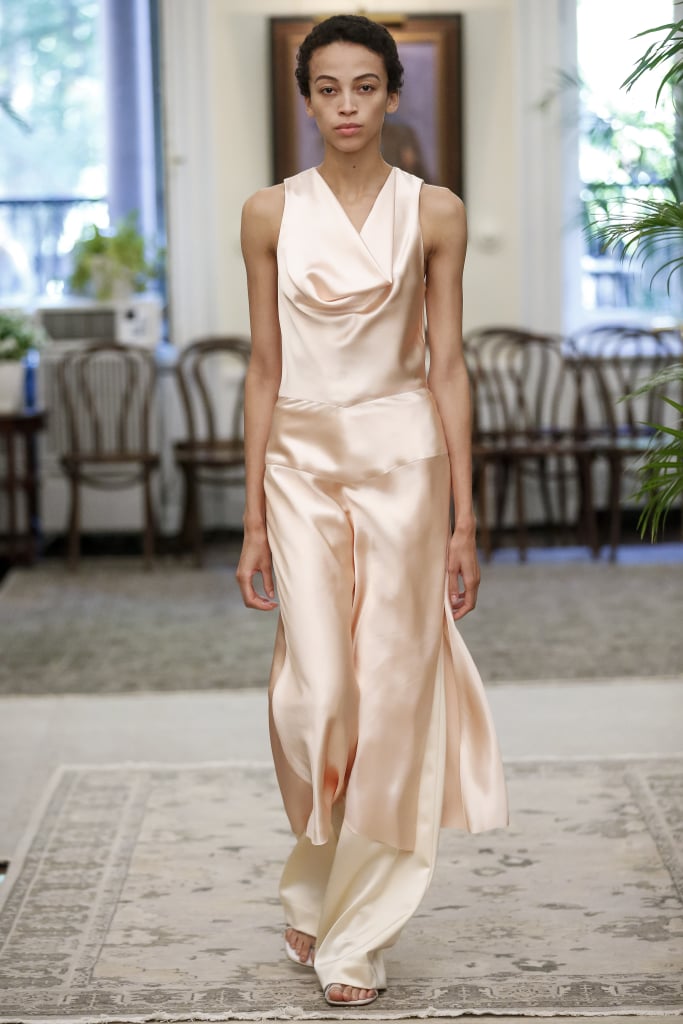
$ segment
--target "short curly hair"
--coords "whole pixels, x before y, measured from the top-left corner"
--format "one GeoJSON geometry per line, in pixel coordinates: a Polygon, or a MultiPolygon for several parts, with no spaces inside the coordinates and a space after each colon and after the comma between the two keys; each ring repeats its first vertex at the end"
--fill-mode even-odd
{"type": "Polygon", "coordinates": [[[403,67],[400,60],[395,40],[384,26],[361,15],[334,15],[317,24],[309,33],[303,41],[297,52],[297,64],[295,72],[299,90],[304,97],[310,98],[310,61],[314,51],[335,42],[347,42],[361,45],[381,56],[384,62],[388,80],[388,93],[399,93],[403,83],[403,67]]]}

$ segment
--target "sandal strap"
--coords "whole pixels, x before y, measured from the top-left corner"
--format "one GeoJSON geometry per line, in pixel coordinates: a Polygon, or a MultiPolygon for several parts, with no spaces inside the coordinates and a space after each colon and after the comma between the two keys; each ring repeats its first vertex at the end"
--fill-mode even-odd
{"type": "MultiPolygon", "coordinates": [[[[324,990],[324,996],[328,1004],[334,1006],[341,1006],[348,1007],[368,1005],[376,1000],[379,995],[379,991],[374,988],[367,989],[375,994],[371,996],[363,999],[339,1000],[333,1000],[329,998],[329,993],[332,988],[338,988],[342,989],[347,987],[346,983],[329,983],[324,990]]],[[[355,988],[359,988],[362,986],[350,986],[355,988]]]]}

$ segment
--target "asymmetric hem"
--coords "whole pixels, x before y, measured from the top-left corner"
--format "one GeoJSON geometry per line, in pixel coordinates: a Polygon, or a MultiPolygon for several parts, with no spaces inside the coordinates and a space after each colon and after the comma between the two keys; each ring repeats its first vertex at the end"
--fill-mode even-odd
{"type": "Polygon", "coordinates": [[[314,168],[285,180],[285,202],[278,244],[278,303],[282,342],[282,378],[267,445],[265,475],[266,521],[280,604],[269,691],[271,745],[284,804],[294,833],[318,847],[334,839],[333,809],[343,799],[346,828],[357,836],[403,852],[416,850],[419,792],[437,679],[443,677],[445,727],[442,825],[478,832],[508,824],[507,797],[500,752],[481,678],[451,616],[446,568],[451,483],[448,450],[440,415],[426,378],[424,326],[425,270],[419,215],[420,179],[393,167],[360,231],[355,228],[321,175],[314,168]]]}

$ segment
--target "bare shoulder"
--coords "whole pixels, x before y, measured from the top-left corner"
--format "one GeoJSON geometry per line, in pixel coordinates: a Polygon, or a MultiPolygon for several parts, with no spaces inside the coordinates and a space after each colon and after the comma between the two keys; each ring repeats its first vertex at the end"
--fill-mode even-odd
{"type": "Polygon", "coordinates": [[[424,184],[420,193],[420,219],[426,254],[430,253],[443,241],[462,242],[466,236],[466,211],[462,199],[446,187],[424,184]]]}
{"type": "Polygon", "coordinates": [[[421,189],[420,196],[421,210],[429,216],[440,219],[445,217],[455,220],[465,217],[465,207],[462,199],[449,189],[445,187],[428,184],[424,184],[421,189]]]}
{"type": "Polygon", "coordinates": [[[285,192],[283,183],[258,190],[245,201],[242,211],[242,228],[243,238],[247,240],[259,240],[270,243],[274,247],[277,242],[284,206],[285,192]]]}

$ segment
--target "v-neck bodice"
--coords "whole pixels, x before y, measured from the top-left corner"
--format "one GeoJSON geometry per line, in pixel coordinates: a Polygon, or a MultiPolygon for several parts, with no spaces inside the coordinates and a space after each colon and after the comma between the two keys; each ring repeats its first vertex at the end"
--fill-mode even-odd
{"type": "Polygon", "coordinates": [[[385,181],[360,231],[354,226],[343,207],[317,169],[312,168],[285,180],[285,202],[278,243],[278,297],[282,344],[282,377],[279,395],[338,405],[347,405],[426,386],[423,321],[424,297],[424,261],[419,218],[420,179],[394,167],[385,181]]]}
{"type": "Polygon", "coordinates": [[[381,186],[360,228],[356,228],[340,200],[324,177],[320,173],[316,168],[315,171],[329,190],[333,198],[339,205],[342,211],[352,224],[362,238],[367,223],[370,218],[386,187],[390,184],[390,180],[396,169],[392,167],[381,186]]]}

